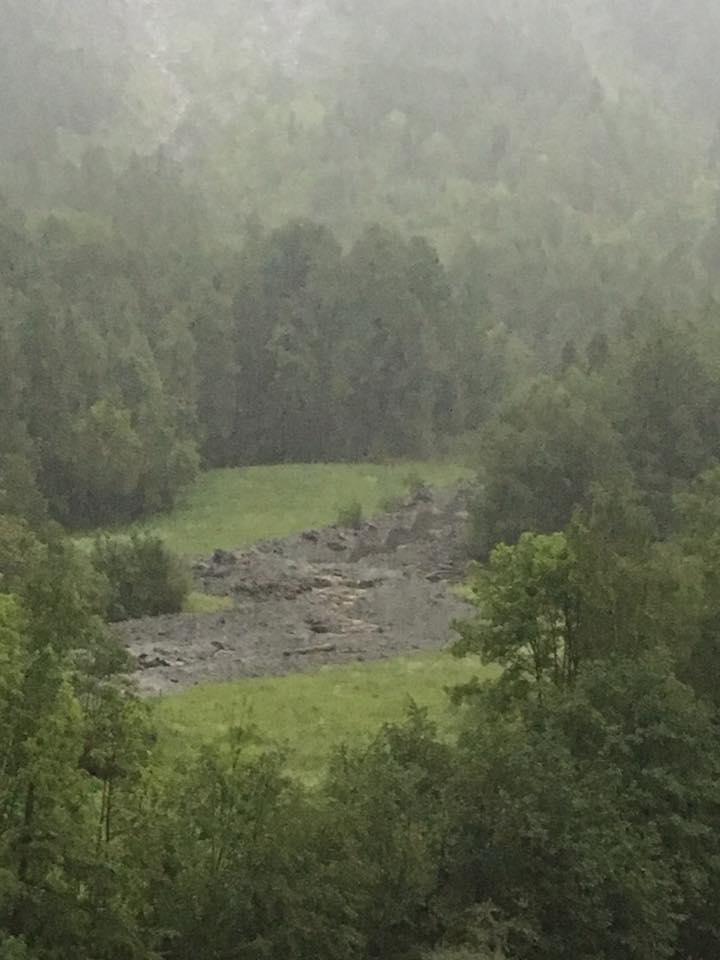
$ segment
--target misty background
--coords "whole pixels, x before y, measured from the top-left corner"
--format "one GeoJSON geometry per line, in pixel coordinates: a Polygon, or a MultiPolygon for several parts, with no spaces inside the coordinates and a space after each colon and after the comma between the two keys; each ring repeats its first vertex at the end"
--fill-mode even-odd
{"type": "Polygon", "coordinates": [[[720,354],[713,321],[717,293],[720,85],[715,67],[720,12],[713,3],[528,0],[506,3],[415,0],[286,2],[123,0],[2,0],[0,51],[0,182],[3,256],[0,265],[4,497],[72,523],[131,516],[168,505],[201,465],[418,455],[478,430],[515,391],[543,372],[554,373],[627,329],[629,316],[682,315],[686,324],[703,325],[703,361],[712,365],[720,354]]]}
{"type": "Polygon", "coordinates": [[[698,960],[720,957],[720,91],[720,7],[715,0],[306,0],[0,0],[0,960],[698,960]]]}

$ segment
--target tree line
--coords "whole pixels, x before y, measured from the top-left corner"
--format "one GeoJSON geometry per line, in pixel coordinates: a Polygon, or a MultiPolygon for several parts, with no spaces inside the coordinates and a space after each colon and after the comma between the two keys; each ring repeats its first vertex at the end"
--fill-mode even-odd
{"type": "Polygon", "coordinates": [[[498,542],[514,543],[524,531],[551,533],[563,528],[578,505],[588,506],[594,482],[630,482],[663,537],[673,533],[674,497],[720,459],[720,401],[716,339],[717,305],[712,301],[697,320],[663,315],[645,300],[624,316],[620,333],[611,339],[600,331],[581,351],[571,340],[562,351],[555,374],[528,378],[487,421],[479,435],[477,460],[482,480],[473,515],[473,538],[477,555],[484,558],[498,542]]]}
{"type": "Polygon", "coordinates": [[[551,533],[525,532],[515,544],[498,544],[471,583],[478,614],[457,626],[456,655],[478,654],[498,667],[498,680],[451,689],[454,734],[440,736],[421,708],[412,707],[404,724],[384,726],[369,743],[346,746],[332,754],[318,783],[309,787],[291,775],[283,747],[260,747],[252,727],[234,730],[222,741],[170,758],[147,704],[140,703],[125,678],[127,657],[104,627],[104,585],[88,559],[52,528],[40,537],[21,521],[3,518],[0,539],[0,655],[3,667],[0,683],[0,956],[5,960],[183,960],[228,957],[250,960],[533,960],[678,960],[715,955],[720,945],[717,905],[720,886],[720,749],[717,736],[718,580],[720,473],[714,467],[694,480],[674,501],[670,535],[659,538],[654,516],[626,477],[594,483],[585,506],[576,508],[564,529],[551,533]]]}
{"type": "MultiPolygon", "coordinates": [[[[720,346],[714,333],[717,304],[708,287],[703,305],[676,313],[660,289],[634,297],[617,317],[543,327],[519,316],[506,322],[489,301],[475,246],[445,264],[429,240],[370,225],[350,245],[343,245],[327,226],[302,219],[271,230],[250,217],[232,245],[211,242],[204,206],[185,186],[178,165],[158,154],[116,173],[102,152],[88,154],[78,174],[77,210],[32,219],[5,205],[0,212],[0,392],[0,506],[4,512],[80,526],[125,520],[168,507],[201,467],[292,461],[378,459],[466,450],[498,480],[486,484],[483,510],[496,513],[498,535],[536,522],[542,505],[530,503],[564,457],[545,505],[544,526],[562,522],[595,471],[629,469],[663,512],[676,482],[686,482],[717,454],[716,381],[720,346]],[[508,483],[502,470],[519,472],[508,483]]],[[[709,263],[716,241],[712,231],[703,246],[709,263]]]]}
{"type": "MultiPolygon", "coordinates": [[[[80,553],[54,527],[5,516],[0,522],[0,649],[0,747],[0,956],[5,960],[132,960],[201,958],[370,960],[651,960],[714,956],[720,944],[717,904],[720,891],[720,751],[717,738],[720,593],[718,582],[720,493],[713,309],[694,324],[659,318],[650,304],[625,315],[616,338],[597,333],[585,346],[567,342],[553,371],[518,381],[473,437],[481,470],[471,518],[478,561],[469,583],[477,613],[457,625],[456,656],[476,655],[498,667],[498,679],[448,690],[454,733],[441,736],[422,710],[412,707],[404,724],[384,726],[370,742],[336,750],[313,787],[292,777],[284,748],[260,747],[253,727],[237,729],[221,741],[170,759],[149,710],[125,678],[131,664],[103,623],[139,599],[126,575],[141,558],[156,572],[161,544],[99,545],[94,557],[80,553]]],[[[259,235],[257,250],[281,235],[259,235]]]]}
{"type": "Polygon", "coordinates": [[[460,307],[445,269],[431,245],[422,238],[408,239],[378,226],[370,227],[345,251],[327,227],[302,220],[268,232],[257,225],[239,249],[209,249],[180,185],[170,190],[171,171],[140,162],[119,182],[112,198],[113,230],[91,215],[54,215],[32,225],[6,206],[1,213],[0,316],[2,419],[0,434],[1,509],[38,519],[46,508],[51,517],[69,525],[88,525],[130,518],[169,506],[200,467],[289,461],[342,460],[427,454],[438,441],[469,429],[492,400],[481,381],[484,370],[507,350],[506,338],[487,339],[460,307]],[[133,216],[122,209],[135,203],[133,216]]]}
{"type": "MultiPolygon", "coordinates": [[[[607,344],[629,343],[628,318],[643,313],[671,326],[677,316],[706,367],[716,353],[711,320],[717,299],[718,181],[714,80],[707,68],[719,25],[713,6],[700,0],[682,15],[669,3],[642,5],[520,2],[511,9],[456,0],[444,6],[400,0],[355,8],[328,0],[282,10],[292,29],[282,30],[267,5],[216,0],[199,11],[191,4],[106,3],[101,16],[93,0],[75,0],[63,18],[50,0],[32,5],[2,0],[0,191],[9,198],[0,215],[0,508],[38,519],[46,513],[70,526],[110,523],[168,507],[201,466],[426,454],[482,427],[542,372],[551,376],[594,347],[596,367],[607,344]]],[[[622,434],[624,413],[602,412],[622,434]]],[[[630,411],[638,399],[628,390],[623,400],[630,411]]]]}

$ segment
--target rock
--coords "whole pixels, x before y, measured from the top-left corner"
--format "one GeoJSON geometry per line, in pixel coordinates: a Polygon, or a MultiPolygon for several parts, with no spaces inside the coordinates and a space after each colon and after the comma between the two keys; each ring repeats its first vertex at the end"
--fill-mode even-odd
{"type": "Polygon", "coordinates": [[[390,529],[386,537],[384,545],[387,550],[396,550],[399,546],[407,544],[411,542],[413,537],[411,530],[403,526],[397,526],[390,529]]]}
{"type": "Polygon", "coordinates": [[[349,558],[351,562],[355,563],[375,554],[379,553],[382,549],[382,545],[376,531],[373,537],[362,540],[355,546],[351,553],[349,558]]]}
{"type": "Polygon", "coordinates": [[[370,577],[357,581],[356,588],[363,590],[371,589],[383,583],[387,578],[382,575],[376,575],[378,576],[370,577]]]}
{"type": "Polygon", "coordinates": [[[337,646],[334,644],[326,644],[324,645],[314,646],[284,651],[283,656],[287,658],[294,656],[305,656],[324,653],[333,653],[337,651],[337,646]]]}
{"type": "Polygon", "coordinates": [[[334,579],[328,576],[316,576],[313,580],[313,589],[328,589],[338,585],[338,578],[334,579]]]}
{"type": "Polygon", "coordinates": [[[141,653],[137,658],[137,665],[140,670],[146,670],[161,667],[167,667],[171,666],[170,662],[163,657],[153,656],[143,653],[141,653]]]}
{"type": "Polygon", "coordinates": [[[212,563],[217,566],[232,566],[237,563],[237,559],[235,555],[229,551],[218,549],[213,554],[211,560],[212,563]]]}
{"type": "Polygon", "coordinates": [[[437,524],[439,515],[439,511],[434,507],[425,507],[418,510],[412,526],[412,532],[414,536],[423,536],[428,535],[437,524]]]}
{"type": "Polygon", "coordinates": [[[364,523],[358,531],[327,528],[307,529],[282,540],[270,539],[251,548],[220,552],[195,567],[196,582],[210,594],[230,597],[233,609],[209,614],[181,614],[113,626],[138,661],[135,669],[140,689],[148,696],[163,690],[173,691],[197,681],[230,679],[241,676],[282,675],[294,671],[319,669],[322,664],[355,659],[360,655],[369,661],[406,652],[414,642],[424,649],[444,643],[449,635],[448,624],[468,609],[447,584],[460,577],[468,559],[463,549],[462,513],[468,501],[449,490],[433,491],[433,502],[411,500],[364,523]]]}

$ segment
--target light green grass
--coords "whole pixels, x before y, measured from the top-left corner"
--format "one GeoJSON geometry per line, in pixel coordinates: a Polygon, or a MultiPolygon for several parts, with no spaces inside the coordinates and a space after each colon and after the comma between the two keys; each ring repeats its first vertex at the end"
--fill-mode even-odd
{"type": "Polygon", "coordinates": [[[444,734],[451,733],[458,713],[450,706],[444,688],[468,682],[475,676],[486,678],[495,675],[495,668],[483,666],[476,658],[458,660],[445,651],[375,663],[327,667],[315,673],[205,685],[158,700],[155,705],[160,731],[160,747],[166,757],[176,763],[189,753],[188,749],[216,740],[234,726],[252,727],[267,743],[279,743],[289,749],[290,770],[309,781],[317,778],[330,752],[342,743],[361,742],[376,733],[384,723],[402,720],[412,700],[427,709],[444,734]]]}
{"type": "MultiPolygon", "coordinates": [[[[361,504],[366,517],[379,513],[384,502],[406,492],[404,480],[411,475],[418,475],[428,484],[444,487],[472,475],[466,468],[450,464],[409,462],[385,466],[361,464],[322,465],[285,465],[216,470],[204,474],[171,513],[151,520],[137,528],[152,531],[160,535],[175,553],[190,555],[207,555],[217,548],[230,549],[266,539],[284,537],[311,527],[325,526],[336,521],[340,510],[355,502],[361,504]]],[[[121,534],[127,530],[113,531],[121,534]]]]}
{"type": "Polygon", "coordinates": [[[220,613],[229,610],[233,607],[233,602],[231,597],[227,596],[216,596],[194,591],[188,595],[183,605],[183,612],[190,614],[220,613]]]}

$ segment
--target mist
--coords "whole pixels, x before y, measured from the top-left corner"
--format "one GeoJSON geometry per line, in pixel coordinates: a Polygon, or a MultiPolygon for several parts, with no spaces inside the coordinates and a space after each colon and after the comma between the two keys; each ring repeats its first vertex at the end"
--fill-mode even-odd
{"type": "Polygon", "coordinates": [[[707,0],[0,0],[0,960],[684,960],[720,957],[720,533],[720,4],[707,0]]]}

